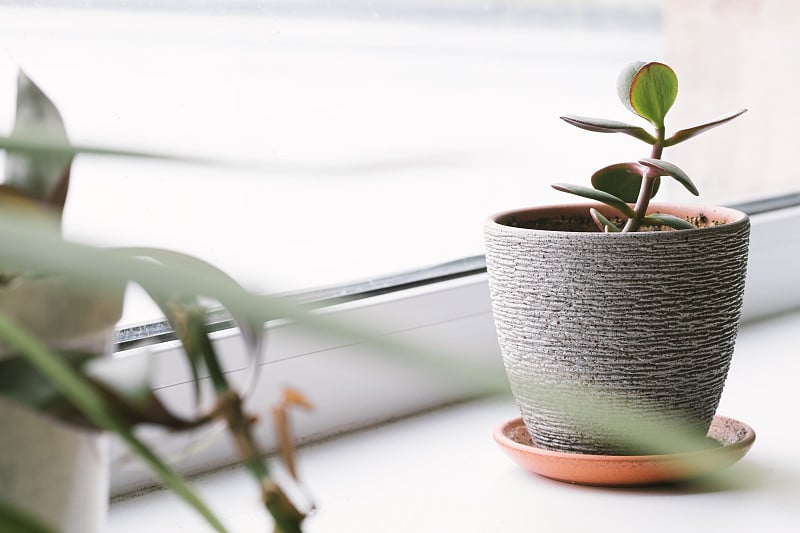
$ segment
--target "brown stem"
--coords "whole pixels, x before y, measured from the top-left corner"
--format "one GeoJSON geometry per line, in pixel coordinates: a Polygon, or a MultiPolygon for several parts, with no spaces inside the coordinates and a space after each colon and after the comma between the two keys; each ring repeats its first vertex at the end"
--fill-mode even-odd
{"type": "MultiPolygon", "coordinates": [[[[651,175],[652,170],[648,168],[644,172],[641,187],[634,208],[635,217],[631,217],[627,220],[622,232],[634,232],[639,229],[647,211],[652,194],[652,190],[657,176],[651,175]]],[[[650,157],[654,159],[660,159],[664,148],[664,143],[665,129],[663,125],[657,128],[656,135],[656,141],[653,145],[650,157]]]]}
{"type": "Polygon", "coordinates": [[[261,487],[262,497],[265,505],[275,521],[275,532],[286,533],[300,533],[305,514],[298,510],[283,490],[269,476],[269,472],[255,442],[252,431],[254,419],[245,413],[241,397],[232,390],[219,397],[219,415],[226,420],[243,464],[258,481],[261,487]]]}

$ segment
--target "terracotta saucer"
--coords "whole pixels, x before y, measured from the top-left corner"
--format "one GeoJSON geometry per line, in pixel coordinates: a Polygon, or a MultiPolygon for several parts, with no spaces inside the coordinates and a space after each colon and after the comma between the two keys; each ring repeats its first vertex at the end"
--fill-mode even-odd
{"type": "Polygon", "coordinates": [[[578,484],[605,486],[631,486],[657,484],[681,481],[703,476],[730,466],[742,458],[749,450],[755,439],[755,431],[745,424],[719,415],[714,417],[708,436],[720,445],[686,453],[658,455],[620,456],[577,454],[547,450],[534,446],[521,418],[514,419],[497,428],[494,433],[495,440],[513,460],[531,472],[553,479],[578,484]]]}

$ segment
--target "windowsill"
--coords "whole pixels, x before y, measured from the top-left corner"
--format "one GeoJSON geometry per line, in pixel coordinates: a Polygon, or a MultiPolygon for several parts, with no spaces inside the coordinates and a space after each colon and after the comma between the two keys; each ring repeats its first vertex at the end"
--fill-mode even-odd
{"type": "MultiPolygon", "coordinates": [[[[478,400],[347,435],[299,450],[300,472],[320,509],[307,522],[307,531],[457,531],[466,532],[551,530],[647,531],[789,531],[800,521],[800,467],[794,449],[800,435],[795,419],[795,377],[800,370],[794,344],[800,316],[796,311],[743,326],[719,411],[753,426],[758,437],[750,453],[730,470],[741,481],[712,489],[701,485],[638,489],[608,489],[574,486],[530,475],[511,462],[491,440],[492,429],[518,414],[511,398],[478,400]]],[[[170,493],[157,491],[119,501],[111,506],[109,530],[115,533],[139,532],[210,531],[196,515],[170,493]]],[[[198,477],[195,484],[232,531],[268,531],[267,521],[251,482],[240,469],[233,468],[198,477]]]]}

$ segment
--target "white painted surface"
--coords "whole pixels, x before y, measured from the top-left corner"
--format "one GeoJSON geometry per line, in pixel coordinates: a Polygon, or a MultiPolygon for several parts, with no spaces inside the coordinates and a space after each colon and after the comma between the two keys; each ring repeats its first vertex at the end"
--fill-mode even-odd
{"type": "MultiPolygon", "coordinates": [[[[72,141],[222,159],[255,167],[248,169],[81,157],[75,163],[64,228],[69,238],[102,245],[149,245],[173,248],[207,259],[258,291],[284,291],[368,279],[482,253],[482,224],[489,214],[506,208],[566,200],[548,184],[568,180],[586,183],[593,170],[610,163],[649,153],[646,145],[625,136],[592,134],[564,124],[557,116],[568,113],[636,119],[617,100],[615,84],[619,69],[634,58],[661,58],[661,31],[653,27],[607,30],[543,27],[509,17],[422,18],[366,17],[359,19],[281,17],[269,12],[238,15],[69,10],[1,7],[0,12],[0,92],[0,131],[11,130],[16,69],[21,67],[49,93],[62,111],[72,141]]],[[[138,322],[154,315],[146,309],[126,314],[125,321],[138,322]]]]}
{"type": "MultiPolygon", "coordinates": [[[[497,425],[518,415],[511,399],[485,400],[434,412],[302,449],[300,453],[301,472],[320,509],[307,523],[309,533],[337,531],[360,532],[457,531],[466,533],[548,531],[573,531],[624,532],[725,531],[731,533],[759,531],[792,532],[800,520],[800,464],[796,459],[796,443],[800,441],[800,428],[795,422],[796,390],[795,378],[800,369],[800,360],[796,356],[796,328],[800,327],[800,312],[748,325],[742,330],[719,412],[750,424],[758,435],[750,454],[727,472],[732,476],[724,485],[627,489],[605,489],[574,486],[544,479],[524,472],[507,458],[493,442],[490,434],[497,425]]],[[[109,533],[211,531],[172,495],[156,492],[112,505],[109,533]]],[[[196,483],[234,533],[269,529],[249,480],[238,468],[202,477],[196,483]]]]}

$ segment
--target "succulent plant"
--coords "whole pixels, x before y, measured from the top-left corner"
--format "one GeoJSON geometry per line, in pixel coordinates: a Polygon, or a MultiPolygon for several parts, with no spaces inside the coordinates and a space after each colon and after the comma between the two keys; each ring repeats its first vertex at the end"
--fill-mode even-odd
{"type": "Polygon", "coordinates": [[[592,187],[561,183],[552,184],[555,189],[598,201],[611,207],[620,213],[622,222],[613,222],[594,208],[590,209],[590,215],[600,230],[606,232],[633,232],[645,227],[667,227],[679,230],[695,228],[691,222],[666,213],[646,214],[650,201],[659,190],[661,177],[670,177],[676,180],[695,196],[699,195],[697,188],[687,174],[675,164],[662,160],[663,150],[731,120],[748,111],[743,109],[735,113],[707,123],[677,131],[670,136],[666,136],[665,117],[676,99],[678,88],[677,76],[671,68],[663,63],[636,61],[625,67],[619,76],[617,86],[619,98],[630,111],[649,122],[655,129],[654,135],[641,127],[614,120],[567,115],[559,117],[568,123],[585,130],[604,133],[625,133],[652,146],[650,155],[633,162],[616,163],[596,171],[591,178],[592,187]]]}

